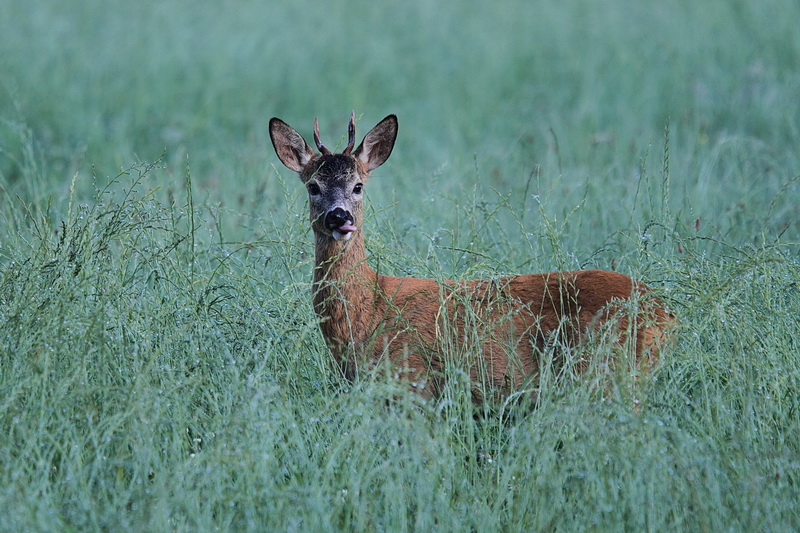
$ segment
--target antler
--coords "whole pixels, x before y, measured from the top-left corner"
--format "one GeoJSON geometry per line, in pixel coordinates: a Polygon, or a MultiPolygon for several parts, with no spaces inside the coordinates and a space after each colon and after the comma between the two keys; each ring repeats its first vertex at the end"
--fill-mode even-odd
{"type": "Polygon", "coordinates": [[[354,110],[351,113],[351,115],[348,127],[348,136],[349,138],[347,147],[345,149],[342,153],[345,154],[350,154],[354,147],[355,139],[355,115],[354,110]]]}
{"type": "MultiPolygon", "coordinates": [[[[350,154],[354,148],[355,140],[355,112],[352,110],[348,128],[348,144],[342,153],[345,154],[350,154]]],[[[315,116],[314,123],[314,140],[319,151],[324,155],[331,155],[330,150],[323,145],[320,140],[318,124],[318,118],[315,116]]]]}
{"type": "Polygon", "coordinates": [[[317,147],[323,155],[330,155],[331,153],[321,142],[320,140],[318,124],[318,119],[319,118],[315,117],[314,122],[314,140],[317,147]]]}

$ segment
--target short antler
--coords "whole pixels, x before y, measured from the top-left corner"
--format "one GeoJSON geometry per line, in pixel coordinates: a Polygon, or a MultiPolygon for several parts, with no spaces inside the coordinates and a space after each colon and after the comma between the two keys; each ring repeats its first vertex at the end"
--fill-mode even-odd
{"type": "Polygon", "coordinates": [[[320,140],[318,124],[318,119],[319,118],[315,117],[314,122],[314,140],[317,147],[323,155],[330,155],[331,153],[321,142],[320,140]]]}
{"type": "Polygon", "coordinates": [[[354,148],[355,138],[355,115],[354,110],[351,113],[348,129],[348,136],[349,138],[347,147],[345,149],[342,153],[345,154],[350,154],[354,148]]]}

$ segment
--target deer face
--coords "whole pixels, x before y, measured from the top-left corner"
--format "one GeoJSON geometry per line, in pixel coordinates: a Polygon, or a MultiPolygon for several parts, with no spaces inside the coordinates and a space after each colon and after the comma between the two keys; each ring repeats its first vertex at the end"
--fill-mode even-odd
{"type": "Polygon", "coordinates": [[[320,142],[317,120],[314,124],[314,140],[321,154],[314,152],[300,135],[280,119],[272,118],[269,127],[271,139],[277,155],[284,165],[298,173],[308,192],[311,225],[317,237],[331,238],[337,241],[348,241],[359,228],[362,220],[363,188],[371,171],[385,162],[391,153],[397,134],[397,116],[389,115],[367,134],[360,145],[353,151],[355,132],[355,120],[352,114],[349,126],[349,144],[341,154],[333,154],[320,142]]]}
{"type": "Polygon", "coordinates": [[[301,176],[306,186],[309,197],[310,220],[315,234],[329,236],[338,241],[347,241],[361,224],[362,212],[363,185],[368,174],[360,172],[358,162],[352,155],[346,154],[321,155],[308,163],[301,176]]]}

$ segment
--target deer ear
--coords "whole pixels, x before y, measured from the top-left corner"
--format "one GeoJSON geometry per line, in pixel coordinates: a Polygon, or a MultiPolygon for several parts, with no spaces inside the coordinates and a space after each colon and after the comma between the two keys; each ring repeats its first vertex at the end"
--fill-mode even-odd
{"type": "Polygon", "coordinates": [[[300,173],[308,162],[315,154],[302,137],[302,136],[287,124],[281,120],[273,117],[269,123],[269,131],[272,142],[277,155],[280,160],[285,166],[294,171],[300,173]]]}
{"type": "Polygon", "coordinates": [[[398,125],[397,118],[393,113],[385,118],[366,135],[358,148],[354,151],[353,155],[367,166],[368,171],[371,171],[383,164],[390,156],[396,140],[398,125]]]}

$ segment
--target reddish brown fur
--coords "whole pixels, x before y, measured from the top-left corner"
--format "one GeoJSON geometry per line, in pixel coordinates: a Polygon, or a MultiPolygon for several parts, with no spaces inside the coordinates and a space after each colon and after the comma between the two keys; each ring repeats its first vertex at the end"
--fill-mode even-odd
{"type": "Polygon", "coordinates": [[[361,195],[349,192],[355,185],[366,182],[369,172],[384,162],[391,152],[397,131],[397,120],[392,114],[372,130],[353,154],[317,155],[294,130],[277,118],[270,121],[270,133],[278,156],[286,166],[298,172],[304,184],[321,188],[320,194],[310,194],[311,221],[316,241],[316,265],[314,270],[313,299],[323,336],[337,364],[349,380],[361,370],[374,368],[387,360],[394,372],[406,378],[426,397],[437,397],[442,390],[443,353],[481,354],[464,363],[474,384],[475,401],[481,401],[486,391],[507,392],[523,385],[531,377],[536,375],[543,350],[548,343],[576,346],[589,334],[611,323],[619,346],[632,339],[638,373],[648,373],[658,362],[658,351],[674,318],[663,309],[647,287],[622,274],[598,270],[530,274],[492,279],[440,283],[432,279],[392,277],[378,274],[367,264],[361,224],[361,195]],[[357,229],[345,240],[337,240],[324,220],[335,205],[346,209],[357,229]],[[638,315],[623,310],[625,300],[637,304],[638,315]],[[631,316],[635,316],[635,324],[628,323],[631,316]],[[635,340],[628,337],[635,330],[635,340]]]}

